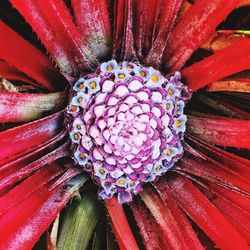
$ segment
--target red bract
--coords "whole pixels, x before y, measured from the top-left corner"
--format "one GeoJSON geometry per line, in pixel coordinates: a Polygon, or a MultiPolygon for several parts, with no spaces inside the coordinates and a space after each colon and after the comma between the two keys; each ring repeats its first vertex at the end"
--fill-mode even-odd
{"type": "MultiPolygon", "coordinates": [[[[249,17],[249,1],[241,0],[198,0],[194,1],[168,0],[118,0],[114,1],[104,0],[69,1],[57,0],[28,1],[6,0],[1,3],[0,20],[0,170],[0,249],[31,249],[45,231],[49,247],[63,246],[80,249],[87,246],[93,249],[111,248],[115,244],[108,224],[110,223],[120,249],[220,249],[248,249],[250,242],[250,189],[249,150],[250,146],[249,97],[250,44],[249,31],[245,31],[249,17]],[[72,87],[78,79],[97,77],[103,64],[109,70],[109,65],[103,62],[115,58],[127,70],[134,65],[153,66],[165,73],[177,70],[181,71],[182,80],[194,91],[193,97],[184,110],[188,116],[187,132],[184,136],[184,156],[163,176],[152,184],[145,184],[144,189],[128,206],[119,204],[116,197],[106,201],[94,211],[98,204],[92,193],[96,191],[96,187],[73,161],[68,132],[72,127],[65,117],[66,103],[72,99],[72,87]],[[57,216],[66,205],[66,209],[60,215],[60,224],[57,216]],[[77,199],[85,206],[74,205],[77,199]],[[71,222],[72,204],[75,209],[71,222]],[[86,193],[88,200],[81,199],[86,193]],[[31,27],[34,32],[31,39],[31,27]],[[61,230],[66,225],[68,229],[61,230]]],[[[141,72],[130,71],[133,77],[141,72]]],[[[78,89],[82,98],[87,97],[78,89]]],[[[91,103],[84,110],[91,110],[91,103]]],[[[114,81],[115,73],[110,76],[114,81]]],[[[147,90],[150,95],[153,90],[147,90]]]]}
{"type": "Polygon", "coordinates": [[[191,89],[196,90],[208,84],[223,78],[225,77],[250,68],[250,55],[244,52],[250,49],[250,39],[246,38],[233,44],[215,53],[214,55],[210,56],[196,64],[194,64],[188,68],[184,69],[182,73],[191,89]],[[237,64],[235,64],[235,59],[237,56],[237,64]]]}
{"type": "Polygon", "coordinates": [[[75,15],[76,24],[80,33],[95,54],[99,59],[104,59],[110,54],[112,33],[111,26],[111,21],[109,15],[109,1],[96,1],[92,0],[92,1],[83,2],[79,0],[72,0],[72,5],[75,15]]]}
{"type": "Polygon", "coordinates": [[[74,24],[71,16],[64,3],[60,0],[56,1],[48,0],[40,2],[35,1],[22,3],[19,1],[12,0],[11,2],[22,14],[34,29],[52,57],[63,72],[70,74],[76,73],[78,69],[84,70],[88,70],[97,63],[94,56],[84,41],[81,37],[74,24]]]}
{"type": "Polygon", "coordinates": [[[128,223],[121,204],[119,204],[116,198],[106,201],[106,207],[111,218],[111,222],[114,233],[121,249],[123,250],[128,249],[134,250],[138,249],[138,247],[128,223]]]}
{"type": "MultiPolygon", "coordinates": [[[[0,52],[1,58],[11,65],[15,66],[18,69],[29,76],[33,78],[43,87],[50,90],[54,90],[56,86],[53,86],[53,82],[57,82],[57,77],[59,76],[50,60],[44,55],[36,48],[30,44],[1,21],[0,24],[0,32],[5,35],[1,36],[0,45],[0,52]],[[25,57],[29,60],[24,60],[25,57]]],[[[15,79],[19,80],[18,78],[15,79]]]]}
{"type": "Polygon", "coordinates": [[[214,30],[220,22],[224,20],[228,14],[239,4],[240,0],[233,0],[227,1],[227,5],[223,0],[214,0],[210,1],[202,0],[198,0],[191,8],[187,11],[173,30],[167,43],[165,57],[166,62],[165,66],[170,68],[173,70],[178,70],[184,65],[186,61],[191,55],[205,40],[214,30]]]}
{"type": "Polygon", "coordinates": [[[16,69],[12,66],[11,66],[7,63],[4,61],[0,61],[0,71],[1,77],[12,80],[18,80],[26,82],[33,84],[35,84],[33,80],[26,75],[22,73],[16,69]]]}

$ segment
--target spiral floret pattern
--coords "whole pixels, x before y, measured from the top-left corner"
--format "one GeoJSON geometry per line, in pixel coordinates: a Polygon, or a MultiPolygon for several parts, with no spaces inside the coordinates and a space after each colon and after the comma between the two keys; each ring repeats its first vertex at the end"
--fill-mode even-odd
{"type": "Polygon", "coordinates": [[[82,166],[84,170],[90,172],[93,179],[100,185],[99,196],[102,199],[112,198],[114,194],[118,194],[118,198],[121,203],[130,202],[133,196],[141,192],[143,183],[154,181],[170,169],[178,159],[182,158],[183,150],[182,142],[185,130],[185,125],[187,118],[184,114],[185,103],[190,99],[190,91],[181,81],[181,76],[179,72],[175,72],[165,77],[158,71],[151,67],[144,67],[138,63],[126,62],[118,63],[114,60],[100,64],[96,72],[82,77],[75,83],[66,113],[66,119],[71,141],[71,146],[76,164],[82,166]]]}

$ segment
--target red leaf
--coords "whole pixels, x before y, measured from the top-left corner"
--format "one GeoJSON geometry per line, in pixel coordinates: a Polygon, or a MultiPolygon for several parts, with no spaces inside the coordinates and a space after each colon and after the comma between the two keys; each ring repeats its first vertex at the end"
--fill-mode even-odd
{"type": "MultiPolygon", "coordinates": [[[[173,222],[175,227],[178,227],[179,232],[183,234],[184,236],[184,244],[188,247],[192,249],[203,249],[203,248],[200,242],[197,237],[196,233],[193,229],[185,214],[183,212],[178,206],[172,194],[169,189],[165,187],[167,186],[163,183],[167,181],[162,178],[162,179],[155,183],[154,185],[157,191],[165,204],[165,205],[169,210],[173,217],[173,222]]],[[[169,221],[168,224],[170,224],[169,221]]]]}
{"type": "MultiPolygon", "coordinates": [[[[245,194],[241,194],[234,192],[234,191],[223,188],[222,187],[212,183],[205,183],[206,188],[211,191],[217,196],[227,200],[236,206],[240,208],[246,213],[250,214],[250,201],[249,197],[244,195],[245,194]]],[[[250,220],[249,221],[250,223],[250,220]]]]}
{"type": "Polygon", "coordinates": [[[44,165],[49,164],[58,159],[62,158],[66,156],[70,156],[69,146],[68,143],[64,144],[53,151],[38,159],[34,161],[29,164],[24,166],[20,169],[7,176],[6,177],[1,179],[0,187],[0,191],[12,185],[25,178],[38,169],[39,169],[44,166],[44,165]]]}
{"type": "Polygon", "coordinates": [[[121,59],[129,61],[137,59],[136,58],[136,53],[134,47],[134,37],[132,27],[133,29],[133,7],[134,1],[132,0],[127,0],[129,1],[125,1],[125,18],[124,22],[125,22],[123,38],[123,43],[122,48],[123,58],[121,59]]]}
{"type": "Polygon", "coordinates": [[[48,51],[62,71],[68,74],[77,73],[81,70],[85,71],[96,65],[97,61],[88,47],[83,41],[72,20],[72,18],[67,8],[62,0],[27,1],[21,2],[18,0],[11,0],[11,2],[16,9],[21,13],[37,34],[48,51]]]}
{"type": "Polygon", "coordinates": [[[250,143],[249,139],[250,135],[250,120],[244,120],[234,119],[222,117],[199,117],[189,116],[187,124],[187,129],[190,133],[203,140],[210,143],[222,146],[226,146],[239,148],[243,148],[250,149],[250,143]]]}
{"type": "Polygon", "coordinates": [[[250,54],[246,52],[250,50],[250,38],[245,38],[221,50],[197,63],[193,64],[182,71],[182,76],[186,81],[189,87],[194,91],[198,90],[198,89],[203,87],[208,84],[233,74],[250,68],[250,54]]]}
{"type": "Polygon", "coordinates": [[[206,155],[218,162],[228,165],[228,166],[236,171],[240,171],[244,175],[249,175],[250,173],[249,169],[250,165],[250,160],[241,157],[223,150],[219,149],[219,148],[200,140],[189,135],[187,135],[188,141],[191,141],[196,148],[201,152],[206,155]]]}
{"type": "Polygon", "coordinates": [[[4,214],[5,212],[9,210],[14,206],[19,203],[24,199],[30,196],[31,195],[43,186],[56,177],[64,171],[66,171],[64,169],[56,164],[50,164],[50,165],[39,170],[35,173],[22,182],[6,194],[1,197],[0,200],[0,215],[4,214]]]}
{"type": "MultiPolygon", "coordinates": [[[[5,123],[10,123],[25,122],[37,119],[51,113],[51,112],[58,104],[60,99],[63,98],[63,93],[43,94],[20,93],[10,92],[0,92],[0,122],[5,123]]],[[[61,106],[62,109],[62,105],[61,106]]]]}
{"type": "Polygon", "coordinates": [[[160,8],[157,8],[158,1],[156,0],[146,0],[148,1],[141,0],[137,0],[136,3],[136,16],[135,14],[136,21],[136,25],[137,29],[135,32],[135,41],[137,49],[137,53],[140,58],[142,57],[142,54],[148,54],[149,51],[152,45],[153,39],[153,35],[155,24],[156,17],[158,13],[159,9],[160,8]]]}
{"type": "Polygon", "coordinates": [[[114,233],[119,246],[121,250],[135,250],[139,249],[133,235],[129,225],[125,214],[123,210],[122,205],[118,202],[117,198],[113,197],[112,199],[106,200],[105,204],[111,219],[112,227],[114,233]]]}
{"type": "Polygon", "coordinates": [[[13,170],[17,170],[19,166],[23,166],[45,155],[55,149],[60,145],[61,145],[63,141],[66,141],[65,136],[67,131],[63,130],[57,135],[56,135],[50,139],[31,148],[27,148],[27,149],[9,157],[4,159],[0,162],[0,166],[1,166],[0,170],[1,174],[3,171],[10,170],[13,172],[13,170]]]}
{"type": "Polygon", "coordinates": [[[46,141],[50,139],[60,132],[60,130],[62,123],[62,118],[63,113],[59,112],[50,116],[30,123],[10,129],[6,131],[0,133],[0,149],[1,147],[0,156],[0,161],[15,154],[19,153],[33,147],[46,141]]]}
{"type": "Polygon", "coordinates": [[[189,173],[197,178],[197,177],[201,178],[205,180],[235,191],[242,193],[246,193],[250,192],[250,187],[248,179],[246,176],[242,175],[242,172],[238,172],[231,169],[226,165],[223,165],[218,162],[214,161],[210,159],[202,160],[195,157],[186,157],[188,156],[182,158],[180,162],[176,164],[176,169],[181,171],[185,173],[189,173]]]}
{"type": "Polygon", "coordinates": [[[159,68],[162,58],[168,36],[173,26],[180,8],[183,1],[184,0],[166,0],[162,3],[161,1],[161,6],[159,3],[158,8],[161,8],[162,13],[158,19],[157,22],[160,28],[153,43],[149,53],[147,56],[146,60],[148,63],[156,68],[159,68]]]}
{"type": "Polygon", "coordinates": [[[192,54],[206,39],[227,16],[234,8],[236,8],[240,1],[238,0],[228,0],[226,5],[224,0],[197,0],[184,15],[174,29],[168,41],[166,46],[165,61],[166,62],[165,66],[173,71],[181,69],[182,67],[192,54]]]}
{"type": "Polygon", "coordinates": [[[140,233],[141,237],[142,235],[144,245],[146,249],[167,249],[168,245],[165,239],[161,229],[153,216],[143,203],[142,201],[133,201],[132,205],[131,203],[131,208],[138,227],[139,227],[140,233]]]}
{"type": "MultiPolygon", "coordinates": [[[[63,184],[55,186],[52,190],[50,189],[54,182],[53,180],[52,182],[43,187],[39,189],[30,196],[19,203],[9,211],[2,216],[0,218],[1,227],[0,231],[1,235],[0,246],[1,249],[21,249],[25,250],[27,249],[31,249],[37,241],[41,235],[48,227],[55,218],[59,212],[66,204],[72,196],[78,185],[73,183],[66,186],[62,188],[63,184]],[[15,219],[13,222],[13,217],[15,219]]],[[[58,178],[65,178],[63,176],[58,178]]]]}
{"type": "Polygon", "coordinates": [[[122,48],[123,29],[123,24],[125,16],[125,12],[124,11],[120,11],[121,9],[124,10],[125,6],[125,1],[123,0],[120,1],[116,0],[114,3],[114,11],[113,9],[114,15],[114,29],[113,40],[112,57],[116,58],[120,56],[120,52],[122,48]]]}
{"type": "Polygon", "coordinates": [[[182,212],[178,208],[171,195],[165,185],[161,183],[162,184],[157,185],[157,190],[159,187],[160,194],[163,199],[163,201],[159,196],[156,191],[148,186],[146,186],[141,194],[142,199],[155,218],[157,222],[160,226],[162,230],[163,236],[171,249],[178,249],[176,248],[186,249],[190,247],[190,249],[202,249],[202,247],[198,240],[194,231],[182,212]]]}
{"type": "Polygon", "coordinates": [[[133,8],[134,0],[127,0],[129,1],[122,0],[120,1],[116,0],[114,4],[115,25],[114,33],[113,50],[113,57],[114,57],[118,60],[125,60],[130,61],[134,59],[136,59],[136,53],[134,47],[134,37],[132,28],[133,26],[133,8]],[[124,11],[119,11],[122,9],[124,11]]]}
{"type": "Polygon", "coordinates": [[[11,66],[7,63],[3,61],[0,61],[0,75],[3,79],[4,78],[11,80],[16,80],[23,81],[29,83],[33,85],[35,85],[40,86],[36,82],[26,75],[22,73],[15,68],[11,66]]]}
{"type": "MultiPolygon", "coordinates": [[[[42,158],[49,153],[53,151],[61,145],[63,140],[64,140],[65,135],[65,131],[62,131],[61,133],[50,140],[24,152],[21,152],[23,153],[18,155],[18,154],[13,157],[8,158],[8,161],[2,161],[0,164],[1,168],[0,169],[0,179],[2,180],[0,184],[3,183],[5,178],[9,179],[9,176],[13,176],[13,173],[17,173],[18,176],[18,171],[26,166],[39,159],[42,158]]],[[[8,184],[8,186],[3,185],[0,189],[0,196],[6,193],[10,190],[16,185],[12,181],[13,185],[8,184]]]]}
{"type": "MultiPolygon", "coordinates": [[[[225,196],[218,196],[213,194],[213,187],[212,187],[207,190],[206,189],[202,190],[202,191],[207,198],[212,202],[234,226],[241,235],[250,243],[250,236],[249,232],[250,224],[250,213],[246,210],[241,208],[236,205],[238,199],[241,199],[245,197],[239,194],[236,200],[232,201],[228,200],[225,196]],[[240,221],[244,221],[244,223],[239,223],[240,221]]],[[[248,209],[250,206],[250,201],[248,198],[248,209]]]]}
{"type": "Polygon", "coordinates": [[[106,59],[110,55],[112,34],[111,33],[111,22],[109,10],[109,0],[102,0],[98,1],[92,0],[83,1],[79,0],[72,0],[71,3],[74,11],[74,15],[78,29],[83,38],[88,44],[92,50],[99,59],[106,59]]]}
{"type": "MultiPolygon", "coordinates": [[[[219,212],[217,208],[206,199],[202,194],[190,181],[183,177],[175,175],[175,178],[171,179],[167,182],[171,189],[173,193],[178,204],[197,225],[217,244],[219,248],[226,249],[232,249],[232,246],[237,246],[238,249],[248,249],[247,243],[226,218],[219,212]]],[[[238,223],[244,223],[243,221],[238,223]]]]}
{"type": "Polygon", "coordinates": [[[0,58],[4,59],[8,64],[12,65],[19,70],[23,72],[27,75],[31,77],[39,83],[43,87],[50,90],[56,90],[56,84],[59,80],[63,82],[59,72],[55,70],[55,68],[49,59],[44,55],[36,48],[25,40],[18,34],[1,21],[0,22],[0,31],[1,35],[0,44],[0,58]]]}

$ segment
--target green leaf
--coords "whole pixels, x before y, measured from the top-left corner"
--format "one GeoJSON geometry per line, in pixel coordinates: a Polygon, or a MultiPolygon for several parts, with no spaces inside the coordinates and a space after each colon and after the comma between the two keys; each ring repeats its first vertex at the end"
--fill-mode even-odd
{"type": "Polygon", "coordinates": [[[97,201],[96,194],[97,193],[89,192],[82,195],[81,199],[75,199],[67,208],[62,222],[62,226],[57,245],[57,249],[68,250],[80,250],[88,248],[89,243],[97,222],[101,214],[101,204],[97,201]]]}
{"type": "Polygon", "coordinates": [[[250,30],[237,30],[236,33],[239,34],[250,35],[250,30]]]}

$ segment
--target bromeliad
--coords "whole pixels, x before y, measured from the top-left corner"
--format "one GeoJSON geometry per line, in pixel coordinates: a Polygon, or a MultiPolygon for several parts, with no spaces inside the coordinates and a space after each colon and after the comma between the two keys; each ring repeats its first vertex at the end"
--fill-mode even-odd
{"type": "Polygon", "coordinates": [[[180,82],[180,73],[176,72],[166,78],[157,70],[151,67],[147,68],[142,66],[138,63],[124,62],[118,64],[115,60],[101,64],[95,72],[82,77],[75,83],[66,114],[66,126],[68,127],[76,164],[82,166],[85,171],[90,171],[93,178],[101,187],[99,197],[103,199],[112,198],[114,194],[118,192],[118,199],[120,203],[132,201],[132,194],[138,194],[142,189],[142,184],[151,181],[155,181],[160,176],[167,172],[183,154],[182,142],[184,137],[186,117],[183,113],[185,104],[190,98],[190,90],[180,82]]]}
{"type": "Polygon", "coordinates": [[[35,1],[3,0],[0,9],[0,91],[0,249],[30,249],[38,242],[37,248],[42,249],[41,242],[45,242],[47,249],[92,249],[115,248],[116,241],[121,249],[201,249],[205,248],[238,249],[247,249],[250,242],[249,180],[250,176],[248,155],[250,131],[249,114],[249,91],[250,47],[248,26],[249,16],[249,0],[243,0],[189,0],[100,0],[72,1],[54,0],[35,1]],[[112,231],[116,238],[114,242],[112,231]],[[99,187],[99,200],[97,193],[99,187]]]}

